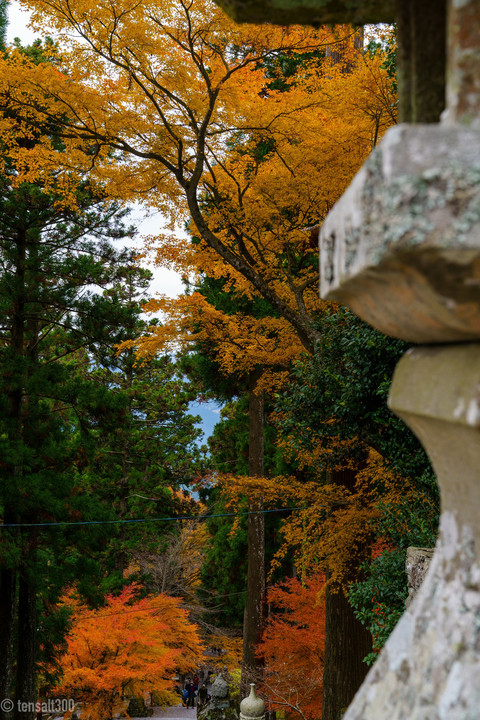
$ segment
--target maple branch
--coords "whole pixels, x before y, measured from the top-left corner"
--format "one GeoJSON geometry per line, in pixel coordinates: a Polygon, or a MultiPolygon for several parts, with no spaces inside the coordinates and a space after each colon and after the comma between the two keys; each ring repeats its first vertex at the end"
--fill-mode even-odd
{"type": "Polygon", "coordinates": [[[235,253],[218,238],[210,229],[203,216],[198,203],[196,189],[193,185],[187,188],[187,197],[188,205],[191,215],[205,242],[235,269],[247,279],[260,294],[268,300],[274,309],[294,327],[302,344],[309,353],[313,352],[314,345],[318,338],[317,333],[309,319],[307,321],[278,296],[268,282],[260,275],[239,255],[235,253]]]}
{"type": "Polygon", "coordinates": [[[279,158],[282,163],[291,174],[294,178],[295,176],[295,172],[293,171],[285,160],[279,152],[277,148],[275,148],[274,151],[275,153],[279,158]]]}
{"type": "MultiPolygon", "coordinates": [[[[245,194],[251,185],[251,181],[247,181],[242,189],[241,185],[239,181],[235,175],[231,172],[223,162],[217,155],[214,150],[209,147],[208,142],[206,145],[207,149],[211,154],[216,163],[220,166],[227,176],[233,181],[237,188],[237,193],[239,205],[241,209],[243,206],[243,199],[245,194]]],[[[215,196],[219,202],[220,200],[220,195],[215,187],[215,196]]],[[[210,171],[210,165],[206,157],[205,161],[210,171]]]]}
{"type": "MultiPolygon", "coordinates": [[[[138,72],[124,55],[117,56],[114,50],[112,40],[115,35],[119,20],[123,15],[117,15],[114,6],[110,3],[114,19],[114,27],[108,34],[108,54],[103,51],[100,43],[95,44],[91,38],[92,28],[88,20],[84,20],[85,24],[89,27],[90,33],[85,33],[80,23],[75,20],[71,11],[67,17],[72,25],[98,56],[110,62],[115,66],[124,70],[141,89],[151,103],[162,121],[163,125],[178,147],[178,165],[180,170],[183,145],[183,141],[174,131],[171,124],[167,119],[160,105],[156,100],[153,94],[141,80],[138,72]],[[120,57],[123,62],[118,59],[120,57]]],[[[144,78],[179,107],[185,111],[191,122],[196,126],[196,120],[188,104],[177,95],[167,88],[159,83],[153,75],[147,75],[145,71],[140,71],[144,78]]],[[[125,48],[140,65],[138,58],[131,47],[125,48]]],[[[133,6],[129,7],[128,12],[130,13],[141,4],[140,2],[133,6]]],[[[159,23],[165,32],[165,28],[159,23]]],[[[90,120],[94,121],[90,114],[90,120]]]]}
{"type": "Polygon", "coordinates": [[[245,236],[254,247],[265,267],[267,265],[265,257],[258,243],[254,239],[253,237],[249,235],[245,232],[239,233],[234,226],[231,226],[230,229],[231,234],[236,238],[239,245],[246,257],[251,259],[251,265],[253,266],[257,264],[247,249],[244,240],[245,236]]]}
{"type": "Polygon", "coordinates": [[[300,285],[298,287],[298,291],[303,294],[307,288],[314,285],[318,285],[319,281],[319,274],[317,271],[312,277],[306,280],[300,285]]]}

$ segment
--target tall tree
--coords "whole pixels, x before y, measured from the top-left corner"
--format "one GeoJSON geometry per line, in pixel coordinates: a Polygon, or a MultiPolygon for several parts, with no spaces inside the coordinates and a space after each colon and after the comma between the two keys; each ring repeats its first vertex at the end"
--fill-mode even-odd
{"type": "MultiPolygon", "coordinates": [[[[79,410],[78,422],[83,423],[82,410],[89,389],[82,380],[69,375],[67,357],[77,352],[83,344],[105,342],[108,324],[112,322],[114,309],[105,305],[88,287],[94,284],[108,284],[115,272],[114,262],[116,253],[106,239],[110,233],[116,237],[124,231],[115,223],[113,209],[108,210],[101,200],[96,202],[87,188],[78,188],[84,196],[84,214],[61,210],[51,195],[45,195],[38,186],[24,184],[14,191],[8,178],[3,178],[0,201],[1,254],[0,299],[2,314],[0,365],[2,390],[2,512],[4,525],[36,523],[67,519],[77,504],[71,496],[75,483],[74,461],[76,448],[70,434],[72,411],[79,410]],[[95,241],[95,235],[105,237],[100,243],[95,241]]],[[[48,533],[34,527],[29,530],[4,529],[4,558],[1,591],[3,614],[10,621],[5,627],[2,676],[6,683],[12,666],[10,626],[14,618],[12,598],[18,576],[18,639],[16,693],[21,700],[33,702],[35,694],[36,603],[41,577],[36,557],[48,539],[48,533]]],[[[103,397],[88,400],[94,413],[100,412],[103,397]]],[[[57,553],[62,550],[57,536],[57,553]]]]}
{"type": "MultiPolygon", "coordinates": [[[[126,265],[122,279],[105,291],[105,300],[123,310],[124,316],[108,346],[95,359],[95,365],[85,369],[87,377],[115,397],[117,410],[114,421],[108,426],[100,426],[94,431],[95,454],[84,475],[85,486],[98,493],[112,508],[119,520],[189,514],[195,510],[193,501],[187,490],[202,467],[202,451],[198,443],[201,431],[197,425],[199,418],[189,413],[189,405],[196,396],[196,387],[183,376],[180,364],[167,356],[152,358],[147,362],[138,362],[133,349],[125,345],[119,353],[119,345],[127,338],[134,338],[146,330],[146,321],[142,317],[143,297],[151,277],[150,273],[132,265],[126,265]]],[[[153,522],[131,527],[122,526],[113,537],[106,554],[114,561],[119,580],[139,547],[145,552],[158,551],[164,529],[153,522]]]]}
{"type": "MultiPolygon", "coordinates": [[[[42,588],[49,588],[63,553],[66,581],[75,562],[73,556],[65,562],[65,552],[79,536],[34,525],[66,520],[76,513],[83,515],[93,511],[88,499],[75,492],[78,481],[79,438],[106,413],[108,391],[99,391],[72,369],[71,359],[96,350],[110,342],[109,331],[123,319],[124,313],[102,296],[102,289],[119,279],[131,253],[116,250],[112,242],[131,234],[123,224],[124,213],[81,177],[76,177],[74,210],[65,203],[62,183],[52,174],[48,187],[40,183],[18,182],[18,169],[13,156],[18,145],[33,151],[41,142],[41,131],[25,134],[20,118],[11,115],[7,121],[18,129],[16,145],[11,147],[12,154],[3,156],[4,172],[0,178],[0,286],[1,326],[0,372],[2,416],[0,441],[2,449],[0,505],[3,519],[0,589],[0,614],[2,618],[0,679],[3,697],[9,697],[14,667],[16,698],[31,704],[35,699],[36,655],[39,643],[37,608],[42,588]],[[16,657],[12,653],[15,622],[18,627],[16,657]]],[[[34,713],[15,704],[15,718],[30,718],[34,713]]],[[[45,53],[38,43],[33,50],[37,62],[45,61],[45,53]]],[[[53,139],[54,127],[42,128],[53,139]]],[[[72,554],[82,564],[78,550],[72,554]]],[[[29,57],[31,51],[22,49],[23,56],[29,57]]]]}

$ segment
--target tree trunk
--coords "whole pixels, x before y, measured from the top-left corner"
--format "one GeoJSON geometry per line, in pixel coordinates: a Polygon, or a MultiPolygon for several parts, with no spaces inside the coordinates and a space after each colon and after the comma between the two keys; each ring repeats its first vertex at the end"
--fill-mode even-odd
{"type": "MultiPolygon", "coordinates": [[[[367,665],[362,661],[371,650],[372,646],[371,635],[356,617],[342,589],[327,586],[325,612],[325,653],[323,683],[323,707],[322,720],[339,720],[352,700],[363,681],[368,670],[367,665]]],[[[353,490],[355,482],[356,470],[345,470],[331,473],[329,480],[332,484],[338,484],[353,490]]],[[[364,550],[360,548],[352,555],[351,566],[352,580],[358,573],[358,566],[367,558],[364,550]]]]}
{"type": "MultiPolygon", "coordinates": [[[[37,540],[36,531],[32,530],[29,534],[22,535],[23,543],[21,565],[19,571],[17,624],[17,651],[14,720],[33,720],[36,716],[35,708],[36,696],[36,663],[37,629],[36,607],[37,591],[37,540]]],[[[19,280],[18,291],[18,314],[16,321],[19,328],[12,333],[13,342],[18,357],[27,358],[29,368],[26,373],[31,373],[33,368],[38,366],[38,351],[39,321],[34,311],[26,312],[26,271],[28,262],[31,274],[36,272],[38,260],[38,247],[36,243],[30,243],[28,249],[25,232],[19,238],[17,275],[19,280]]],[[[30,396],[27,392],[28,378],[23,376],[21,386],[21,403],[18,409],[18,417],[19,437],[27,440],[33,435],[29,430],[30,419],[36,415],[37,399],[35,395],[30,396]]],[[[35,512],[32,508],[21,520],[25,522],[36,522],[35,512]]],[[[16,467],[17,478],[24,480],[24,465],[16,467]]]]}
{"type": "MultiPolygon", "coordinates": [[[[249,684],[253,679],[257,680],[263,666],[256,656],[256,649],[262,637],[265,611],[265,533],[262,497],[251,497],[249,503],[248,530],[248,550],[247,595],[244,619],[241,693],[245,695],[249,684]]],[[[262,477],[264,473],[264,402],[263,393],[256,393],[255,388],[258,380],[261,376],[261,370],[251,372],[249,384],[249,475],[262,477]]]]}
{"type": "MultiPolygon", "coordinates": [[[[14,569],[6,568],[0,569],[0,699],[9,699],[11,695],[11,690],[12,672],[14,660],[13,655],[13,639],[15,618],[16,600],[16,573],[14,569]]],[[[10,714],[0,702],[0,720],[8,720],[10,714]]]]}
{"type": "Polygon", "coordinates": [[[35,683],[36,673],[36,586],[34,574],[32,570],[35,551],[29,542],[30,548],[28,555],[28,568],[22,568],[19,581],[18,622],[18,640],[16,686],[16,698],[14,714],[14,720],[34,720],[36,715],[34,707],[36,700],[36,687],[35,683]]]}
{"type": "Polygon", "coordinates": [[[323,683],[323,709],[322,720],[339,720],[352,700],[363,681],[368,670],[367,666],[362,660],[371,650],[371,635],[355,616],[341,587],[336,593],[327,588],[326,595],[325,648],[325,659],[323,683]]]}
{"type": "MultiPolygon", "coordinates": [[[[25,288],[26,266],[26,232],[17,233],[14,281],[14,290],[11,302],[11,324],[10,328],[12,357],[12,368],[10,382],[5,383],[9,406],[8,415],[10,440],[13,444],[21,442],[23,437],[22,408],[25,384],[23,361],[25,353],[25,288]]],[[[15,661],[14,644],[14,630],[17,619],[16,612],[16,591],[18,568],[6,566],[0,570],[0,699],[10,699],[11,686],[15,661]]],[[[15,509],[18,502],[18,490],[23,473],[23,468],[21,464],[11,465],[4,467],[3,487],[4,524],[19,522],[21,519],[15,509]]],[[[0,720],[8,720],[12,713],[4,707],[0,709],[0,720]]],[[[19,542],[19,537],[15,534],[7,536],[14,546],[19,542]]]]}

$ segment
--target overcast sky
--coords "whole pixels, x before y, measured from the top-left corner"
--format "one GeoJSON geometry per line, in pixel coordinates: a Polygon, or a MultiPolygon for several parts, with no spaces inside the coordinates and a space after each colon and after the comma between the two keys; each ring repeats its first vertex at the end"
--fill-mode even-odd
{"type": "Polygon", "coordinates": [[[9,22],[7,30],[7,41],[12,41],[14,37],[18,36],[24,42],[31,42],[34,38],[34,34],[26,27],[29,18],[29,14],[21,10],[18,4],[15,0],[10,0],[7,5],[8,9],[8,18],[9,22]]]}

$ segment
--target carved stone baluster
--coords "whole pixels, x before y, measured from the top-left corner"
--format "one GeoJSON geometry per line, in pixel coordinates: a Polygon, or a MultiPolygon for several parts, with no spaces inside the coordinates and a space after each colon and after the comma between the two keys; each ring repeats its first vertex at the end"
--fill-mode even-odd
{"type": "Polygon", "coordinates": [[[322,296],[348,305],[364,319],[387,334],[423,345],[407,352],[396,368],[389,400],[390,407],[410,426],[425,446],[437,475],[441,492],[441,515],[439,539],[426,579],[394,631],[343,720],[413,720],[464,720],[480,717],[480,253],[480,33],[480,10],[478,0],[450,0],[449,23],[448,102],[442,125],[403,125],[390,130],[327,218],[320,231],[322,296]]]}

